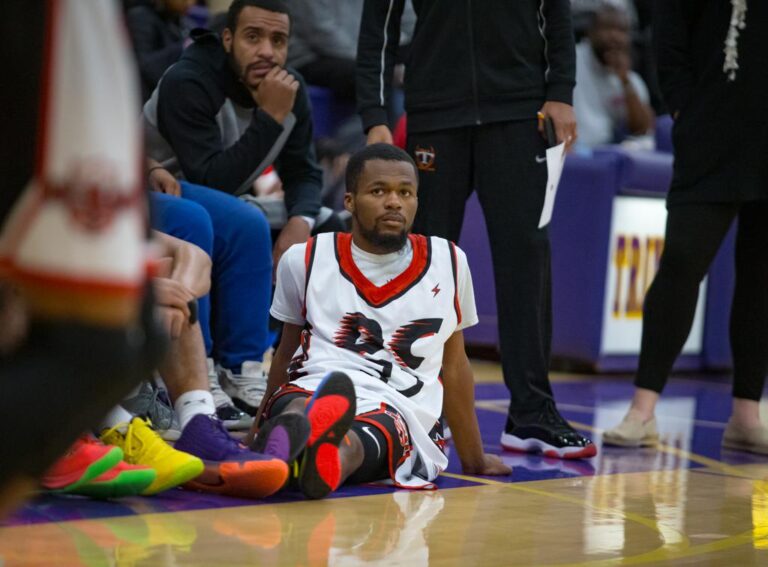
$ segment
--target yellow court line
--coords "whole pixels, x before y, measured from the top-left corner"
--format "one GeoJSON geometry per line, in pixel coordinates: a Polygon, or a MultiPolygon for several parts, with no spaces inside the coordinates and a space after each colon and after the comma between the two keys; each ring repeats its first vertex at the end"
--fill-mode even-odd
{"type": "MultiPolygon", "coordinates": [[[[654,446],[659,451],[674,455],[680,458],[688,460],[719,471],[730,476],[751,480],[762,480],[762,478],[757,478],[747,472],[717,460],[672,446],[660,443],[654,446]]],[[[584,423],[568,420],[570,424],[574,427],[591,433],[602,434],[604,430],[584,423]]],[[[508,410],[480,401],[475,402],[476,407],[489,411],[506,414],[508,410]]]]}
{"type": "Polygon", "coordinates": [[[656,520],[614,508],[595,505],[583,499],[564,495],[530,487],[523,483],[509,483],[478,477],[442,472],[441,476],[489,485],[500,485],[510,489],[573,504],[583,508],[589,508],[602,513],[607,513],[641,525],[661,535],[664,542],[663,548],[669,551],[683,550],[690,547],[690,541],[685,534],[656,520]]]}

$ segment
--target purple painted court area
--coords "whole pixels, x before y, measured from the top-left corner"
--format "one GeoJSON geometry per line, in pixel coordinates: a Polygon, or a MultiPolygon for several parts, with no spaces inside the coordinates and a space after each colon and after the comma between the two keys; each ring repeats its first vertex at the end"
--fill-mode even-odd
{"type": "MultiPolygon", "coordinates": [[[[725,424],[730,412],[730,384],[725,379],[711,377],[674,379],[669,383],[658,409],[657,417],[663,445],[684,451],[661,451],[651,448],[633,450],[601,446],[601,431],[618,423],[628,406],[632,391],[631,381],[625,377],[596,376],[577,378],[553,385],[563,415],[594,440],[600,450],[593,459],[570,461],[503,452],[499,444],[499,435],[504,425],[507,393],[503,384],[479,384],[476,389],[478,413],[485,450],[491,453],[502,454],[504,461],[514,468],[511,477],[492,477],[496,481],[515,482],[702,466],[688,458],[690,454],[706,457],[730,464],[765,463],[765,457],[720,450],[720,444],[725,424]]],[[[42,496],[26,506],[5,525],[29,524],[83,519],[252,505],[261,503],[179,490],[173,490],[150,498],[137,497],[113,501],[97,501],[79,497],[42,496]]],[[[345,486],[331,497],[339,498],[380,493],[394,489],[380,486],[345,486]]],[[[475,485],[475,481],[457,479],[444,476],[436,481],[440,489],[475,485]]],[[[261,502],[270,503],[297,501],[303,499],[299,493],[286,492],[261,502]]],[[[462,474],[459,462],[454,450],[449,445],[449,473],[462,474]]]]}

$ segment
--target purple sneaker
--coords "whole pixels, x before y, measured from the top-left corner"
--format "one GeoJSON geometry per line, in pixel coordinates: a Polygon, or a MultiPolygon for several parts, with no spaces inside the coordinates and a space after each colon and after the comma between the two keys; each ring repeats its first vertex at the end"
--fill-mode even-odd
{"type": "Polygon", "coordinates": [[[205,468],[202,474],[184,485],[185,488],[206,492],[244,498],[264,498],[276,492],[285,485],[288,475],[288,465],[280,459],[254,453],[229,435],[223,424],[214,417],[200,414],[192,418],[183,430],[181,436],[174,445],[176,449],[197,456],[203,460],[205,468]]]}
{"type": "Polygon", "coordinates": [[[264,423],[250,448],[255,452],[278,458],[290,465],[297,459],[309,439],[311,427],[305,414],[293,413],[283,413],[273,417],[264,423]]]}

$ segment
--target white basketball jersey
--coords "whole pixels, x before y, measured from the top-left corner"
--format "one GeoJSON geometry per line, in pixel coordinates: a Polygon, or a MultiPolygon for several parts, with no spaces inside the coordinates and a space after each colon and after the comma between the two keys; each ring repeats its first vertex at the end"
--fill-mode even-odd
{"type": "Polygon", "coordinates": [[[443,392],[440,376],[444,344],[457,329],[461,319],[457,290],[457,254],[453,244],[441,238],[410,235],[413,258],[408,268],[394,279],[379,287],[373,285],[360,271],[352,259],[351,234],[320,234],[306,245],[305,329],[301,346],[290,367],[290,379],[303,388],[314,390],[324,375],[333,369],[349,374],[356,388],[359,414],[378,409],[383,402],[397,409],[405,418],[415,450],[396,471],[396,483],[406,486],[427,486],[447,464],[446,456],[429,435],[442,414],[443,392]]]}

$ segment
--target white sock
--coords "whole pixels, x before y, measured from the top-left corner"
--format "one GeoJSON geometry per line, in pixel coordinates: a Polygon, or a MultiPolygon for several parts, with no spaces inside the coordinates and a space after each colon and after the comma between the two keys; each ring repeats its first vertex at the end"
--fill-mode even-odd
{"type": "Polygon", "coordinates": [[[195,416],[200,414],[216,416],[216,408],[212,394],[206,390],[193,390],[184,393],[178,397],[174,404],[174,408],[180,423],[182,431],[187,423],[195,416]]]}
{"type": "Polygon", "coordinates": [[[134,416],[119,404],[111,409],[99,425],[99,432],[116,426],[123,423],[130,423],[134,416]]]}

